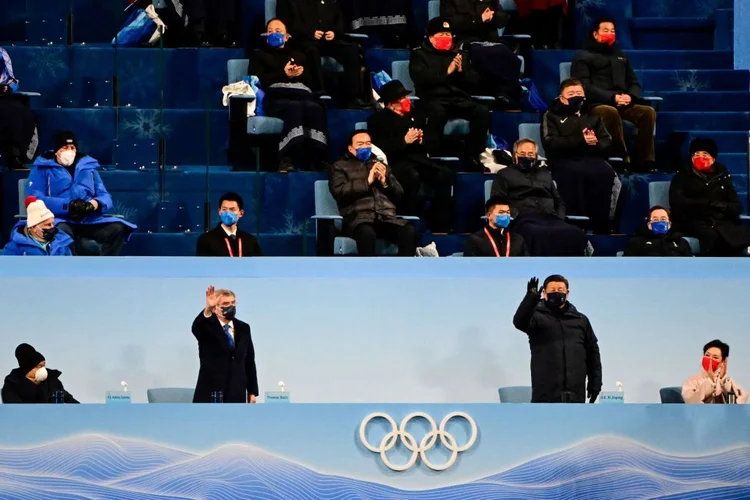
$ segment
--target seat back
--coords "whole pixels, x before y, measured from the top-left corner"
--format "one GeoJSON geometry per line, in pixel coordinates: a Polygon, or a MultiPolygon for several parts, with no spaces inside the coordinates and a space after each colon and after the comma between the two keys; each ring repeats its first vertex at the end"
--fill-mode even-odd
{"type": "Polygon", "coordinates": [[[685,402],[682,396],[681,387],[664,387],[659,390],[662,405],[663,404],[684,404],[685,402]]]}
{"type": "Polygon", "coordinates": [[[491,189],[493,181],[491,180],[487,180],[484,184],[484,189],[485,203],[489,200],[491,193],[491,189]]]}
{"type": "Polygon", "coordinates": [[[658,205],[668,208],[670,207],[669,199],[670,181],[658,181],[656,182],[650,182],[648,187],[649,191],[649,206],[652,207],[658,205]]]}
{"type": "Polygon", "coordinates": [[[228,83],[229,84],[235,83],[240,81],[247,75],[249,63],[249,59],[231,59],[227,61],[228,83]]]}
{"type": "Polygon", "coordinates": [[[407,90],[414,91],[414,84],[411,78],[409,71],[409,61],[392,61],[392,78],[395,80],[399,80],[407,90]]]}
{"type": "Polygon", "coordinates": [[[501,403],[531,403],[532,389],[530,386],[510,386],[508,387],[502,387],[498,389],[499,397],[501,403]]]}
{"type": "Polygon", "coordinates": [[[559,64],[560,82],[561,83],[565,80],[571,77],[571,69],[572,63],[570,62],[563,62],[559,64]]]}
{"type": "Polygon", "coordinates": [[[539,157],[546,157],[546,155],[542,144],[541,137],[541,128],[540,124],[536,123],[523,123],[518,126],[519,139],[525,138],[533,140],[536,143],[539,157]]]}
{"type": "Polygon", "coordinates": [[[440,16],[440,0],[430,0],[428,3],[428,20],[430,20],[440,16]]]}
{"type": "Polygon", "coordinates": [[[356,122],[355,125],[355,130],[365,130],[365,132],[368,128],[367,122],[356,122]]]}
{"type": "Polygon", "coordinates": [[[276,17],[276,13],[277,7],[276,9],[277,1],[275,0],[265,0],[265,21],[267,24],[269,20],[276,17]]]}
{"type": "Polygon", "coordinates": [[[314,182],[315,204],[315,216],[338,216],[339,212],[337,204],[330,192],[328,181],[322,180],[314,182]]]}
{"type": "Polygon", "coordinates": [[[153,388],[147,390],[147,398],[149,403],[193,403],[194,388],[153,388]]]}
{"type": "Polygon", "coordinates": [[[28,189],[28,178],[23,179],[19,179],[18,184],[18,202],[19,206],[18,211],[18,215],[22,218],[26,218],[27,214],[25,203],[26,194],[28,189]]]}
{"type": "Polygon", "coordinates": [[[499,3],[501,8],[505,11],[515,11],[517,10],[517,6],[515,2],[515,0],[500,0],[499,3]]]}

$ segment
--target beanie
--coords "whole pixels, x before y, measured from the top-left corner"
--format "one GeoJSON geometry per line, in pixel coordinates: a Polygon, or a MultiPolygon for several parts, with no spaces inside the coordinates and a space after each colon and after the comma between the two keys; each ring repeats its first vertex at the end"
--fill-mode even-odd
{"type": "Polygon", "coordinates": [[[44,356],[33,348],[30,344],[22,343],[15,349],[15,356],[18,360],[19,368],[23,371],[24,375],[37,366],[40,362],[45,361],[44,356]]]}
{"type": "Polygon", "coordinates": [[[690,143],[689,150],[691,158],[696,152],[701,151],[707,152],[712,158],[716,159],[718,155],[718,147],[715,141],[711,139],[707,138],[696,138],[690,143]]]}
{"type": "Polygon", "coordinates": [[[53,152],[56,153],[63,147],[68,145],[72,145],[77,147],[76,138],[73,132],[65,130],[56,131],[53,138],[53,152]]]}
{"type": "Polygon", "coordinates": [[[438,33],[445,32],[452,33],[452,24],[449,18],[442,17],[432,18],[428,23],[427,30],[427,35],[432,36],[438,33]]]}
{"type": "Polygon", "coordinates": [[[33,227],[46,220],[50,219],[54,219],[54,215],[46,206],[42,200],[37,200],[30,202],[27,206],[27,227],[33,227]]]}

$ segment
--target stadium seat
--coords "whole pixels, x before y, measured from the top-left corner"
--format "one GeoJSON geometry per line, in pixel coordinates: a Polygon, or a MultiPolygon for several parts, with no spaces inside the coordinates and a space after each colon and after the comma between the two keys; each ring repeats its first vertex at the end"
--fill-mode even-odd
{"type": "MultiPolygon", "coordinates": [[[[655,182],[650,182],[648,186],[649,192],[649,206],[652,207],[657,205],[670,208],[669,195],[670,186],[671,182],[667,181],[659,181],[655,182]]],[[[693,237],[683,237],[688,243],[694,255],[698,255],[700,252],[700,245],[698,239],[693,237]]]]}
{"type": "MultiPolygon", "coordinates": [[[[440,0],[430,0],[428,3],[428,19],[432,19],[440,16],[440,0]]],[[[517,9],[514,0],[501,0],[500,3],[501,8],[506,11],[516,11],[517,9]]],[[[530,35],[526,34],[510,35],[504,35],[504,28],[498,29],[498,34],[502,37],[516,39],[531,39],[530,35]]]]}
{"type": "Polygon", "coordinates": [[[661,402],[663,404],[684,404],[685,402],[682,396],[681,387],[664,387],[659,390],[661,402]]]}
{"type": "MultiPolygon", "coordinates": [[[[562,62],[559,66],[560,83],[567,79],[571,77],[571,70],[572,62],[562,62]]],[[[645,100],[650,102],[654,108],[658,111],[659,104],[663,101],[662,97],[650,95],[642,95],[641,98],[645,100]]],[[[656,131],[653,133],[656,134],[656,131]]]]}
{"type": "MultiPolygon", "coordinates": [[[[537,145],[539,157],[546,160],[546,154],[543,147],[541,135],[541,124],[537,123],[524,123],[519,125],[518,131],[519,135],[519,139],[524,138],[532,139],[537,145]]],[[[610,157],[607,159],[611,162],[622,162],[624,159],[617,157],[610,157]]]]}
{"type": "Polygon", "coordinates": [[[153,388],[147,390],[147,397],[148,403],[193,403],[194,388],[153,388]]]}
{"type": "Polygon", "coordinates": [[[502,387],[498,389],[500,403],[531,403],[532,389],[530,386],[510,386],[508,387],[502,387]]]}

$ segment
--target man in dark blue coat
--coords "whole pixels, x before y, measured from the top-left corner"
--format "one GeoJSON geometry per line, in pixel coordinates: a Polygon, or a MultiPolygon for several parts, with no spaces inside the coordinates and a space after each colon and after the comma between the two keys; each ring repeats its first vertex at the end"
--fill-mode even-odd
{"type": "Polygon", "coordinates": [[[236,298],[232,291],[223,289],[215,290],[214,286],[209,286],[206,292],[206,305],[193,322],[192,331],[198,342],[200,365],[200,370],[193,400],[194,403],[222,402],[231,403],[255,403],[258,392],[258,387],[254,348],[249,325],[235,318],[236,308],[236,298]]]}

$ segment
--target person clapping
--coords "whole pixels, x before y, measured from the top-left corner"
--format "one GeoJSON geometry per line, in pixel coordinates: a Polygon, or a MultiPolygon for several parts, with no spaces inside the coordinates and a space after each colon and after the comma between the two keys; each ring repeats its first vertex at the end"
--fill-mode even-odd
{"type": "Polygon", "coordinates": [[[702,368],[701,372],[689,378],[682,387],[682,396],[687,404],[725,404],[730,403],[745,404],[748,399],[748,393],[735,381],[728,376],[728,365],[729,345],[717,339],[706,344],[703,349],[702,368]]]}

